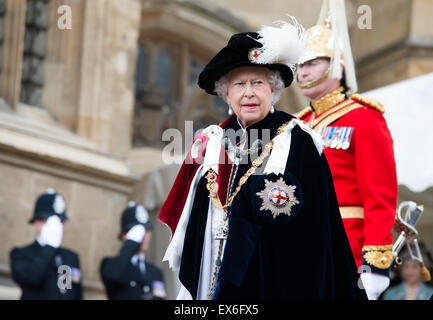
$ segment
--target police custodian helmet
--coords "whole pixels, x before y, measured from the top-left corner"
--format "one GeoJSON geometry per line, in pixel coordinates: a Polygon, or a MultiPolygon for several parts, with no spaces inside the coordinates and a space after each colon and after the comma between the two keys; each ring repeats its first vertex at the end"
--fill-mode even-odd
{"type": "Polygon", "coordinates": [[[148,211],[141,205],[137,205],[134,201],[129,201],[127,208],[123,212],[121,218],[121,231],[119,235],[119,239],[121,239],[121,234],[129,231],[134,225],[140,224],[144,226],[146,230],[150,230],[154,228],[150,220],[148,211]]]}
{"type": "Polygon", "coordinates": [[[64,222],[69,219],[66,215],[66,203],[62,195],[58,194],[53,188],[49,188],[46,192],[39,196],[36,202],[33,214],[33,216],[29,222],[30,223],[34,223],[35,220],[44,220],[53,215],[57,215],[63,223],[64,222]]]}

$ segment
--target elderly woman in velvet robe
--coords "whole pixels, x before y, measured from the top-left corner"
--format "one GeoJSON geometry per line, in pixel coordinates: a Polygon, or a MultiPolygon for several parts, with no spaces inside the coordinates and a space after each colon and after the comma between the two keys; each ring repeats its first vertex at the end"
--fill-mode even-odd
{"type": "Polygon", "coordinates": [[[295,71],[295,64],[303,49],[303,28],[293,18],[291,23],[282,23],[276,27],[263,27],[261,31],[234,34],[228,43],[206,66],[200,75],[198,85],[209,94],[220,96],[229,106],[231,116],[220,125],[211,125],[196,136],[158,218],[170,227],[173,234],[164,258],[173,270],[179,270],[180,290],[177,299],[365,299],[365,292],[359,289],[357,271],[340,216],[332,180],[326,159],[323,154],[321,139],[313,131],[292,116],[274,107],[283,89],[291,85],[295,71]]]}

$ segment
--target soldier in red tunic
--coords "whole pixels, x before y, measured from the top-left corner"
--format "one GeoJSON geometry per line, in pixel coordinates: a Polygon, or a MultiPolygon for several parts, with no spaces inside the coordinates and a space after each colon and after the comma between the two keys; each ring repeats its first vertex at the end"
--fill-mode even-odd
{"type": "Polygon", "coordinates": [[[392,251],[393,237],[391,232],[395,219],[397,199],[397,189],[396,168],[393,149],[393,141],[383,115],[385,108],[375,100],[356,94],[357,86],[344,12],[344,1],[339,8],[331,8],[326,0],[322,8],[322,12],[317,25],[307,30],[306,54],[299,63],[297,79],[303,94],[311,100],[310,105],[297,116],[322,136],[325,146],[324,150],[332,174],[338,202],[348,238],[358,267],[362,265],[369,266],[360,268],[361,278],[369,299],[376,299],[389,284],[389,271],[393,258],[392,251]],[[343,10],[343,14],[338,14],[338,10],[343,10]]]}

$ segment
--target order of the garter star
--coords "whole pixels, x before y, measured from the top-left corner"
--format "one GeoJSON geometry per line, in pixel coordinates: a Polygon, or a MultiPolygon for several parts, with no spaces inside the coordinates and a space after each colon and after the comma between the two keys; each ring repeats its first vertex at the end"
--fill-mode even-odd
{"type": "Polygon", "coordinates": [[[282,177],[275,182],[271,182],[265,179],[265,188],[261,192],[255,193],[264,201],[260,209],[261,211],[270,210],[274,219],[281,214],[289,216],[291,215],[291,210],[294,205],[299,204],[299,202],[295,196],[295,192],[296,186],[290,185],[290,186],[285,183],[282,177]]]}

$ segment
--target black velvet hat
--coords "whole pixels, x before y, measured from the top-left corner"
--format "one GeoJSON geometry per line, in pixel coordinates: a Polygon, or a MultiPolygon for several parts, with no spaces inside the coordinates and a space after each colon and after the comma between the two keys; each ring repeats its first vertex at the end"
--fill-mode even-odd
{"type": "Polygon", "coordinates": [[[219,80],[221,77],[237,67],[250,66],[256,66],[265,67],[272,70],[279,70],[286,88],[293,82],[293,71],[287,64],[281,63],[264,63],[260,61],[260,57],[264,52],[262,43],[258,41],[262,38],[258,32],[247,32],[242,33],[234,34],[230,39],[226,47],[219,51],[216,55],[205,67],[199,76],[198,83],[199,87],[203,89],[209,94],[216,95],[214,91],[215,87],[215,82],[219,80]]]}

